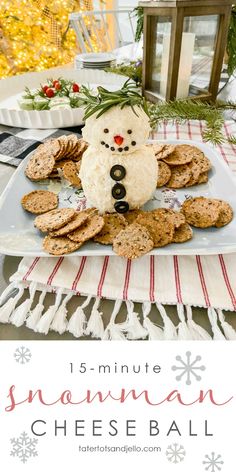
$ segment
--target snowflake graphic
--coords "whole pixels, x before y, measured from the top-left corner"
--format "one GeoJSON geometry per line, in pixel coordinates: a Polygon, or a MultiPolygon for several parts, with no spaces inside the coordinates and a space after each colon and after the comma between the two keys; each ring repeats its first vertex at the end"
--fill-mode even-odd
{"type": "Polygon", "coordinates": [[[176,464],[183,461],[185,458],[186,452],[183,446],[176,443],[173,444],[168,446],[166,451],[166,455],[169,462],[176,464]]]}
{"type": "Polygon", "coordinates": [[[224,464],[223,460],[219,460],[221,459],[221,455],[220,454],[216,455],[216,453],[212,452],[210,456],[209,455],[205,455],[206,461],[203,461],[203,465],[206,465],[205,470],[211,472],[216,472],[221,470],[223,468],[220,466],[224,464]]]}
{"type": "Polygon", "coordinates": [[[20,346],[22,347],[16,349],[14,353],[14,357],[17,363],[24,364],[30,361],[32,356],[30,349],[27,348],[23,346],[20,346]]]}
{"type": "Polygon", "coordinates": [[[23,432],[18,438],[13,438],[11,439],[12,449],[10,453],[10,455],[14,457],[18,457],[23,463],[26,463],[29,458],[34,457],[38,455],[38,453],[35,447],[38,441],[38,439],[33,438],[33,439],[29,437],[27,433],[23,432]]]}
{"type": "Polygon", "coordinates": [[[196,365],[200,360],[201,362],[201,356],[197,355],[194,360],[191,360],[192,353],[188,351],[187,353],[186,351],[186,360],[183,360],[181,356],[180,355],[176,356],[176,360],[181,364],[178,366],[173,365],[172,368],[173,372],[178,370],[183,372],[176,376],[176,381],[181,381],[184,376],[186,375],[186,385],[191,385],[191,376],[196,379],[195,380],[199,381],[201,380],[201,376],[196,373],[196,371],[203,371],[207,368],[203,365],[199,365],[201,366],[196,365]]]}

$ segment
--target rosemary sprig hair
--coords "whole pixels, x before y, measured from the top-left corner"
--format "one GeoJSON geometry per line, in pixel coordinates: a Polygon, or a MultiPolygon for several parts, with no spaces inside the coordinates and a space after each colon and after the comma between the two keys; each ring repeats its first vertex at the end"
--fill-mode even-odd
{"type": "Polygon", "coordinates": [[[110,91],[101,86],[97,87],[98,91],[97,95],[94,95],[87,87],[83,86],[81,88],[80,105],[85,107],[85,112],[84,119],[87,119],[95,113],[98,119],[103,114],[113,107],[119,105],[122,110],[126,106],[130,106],[136,114],[134,107],[137,106],[141,107],[148,115],[148,110],[145,98],[139,93],[137,88],[133,82],[128,79],[124,84],[121,89],[114,91],[110,91]]]}

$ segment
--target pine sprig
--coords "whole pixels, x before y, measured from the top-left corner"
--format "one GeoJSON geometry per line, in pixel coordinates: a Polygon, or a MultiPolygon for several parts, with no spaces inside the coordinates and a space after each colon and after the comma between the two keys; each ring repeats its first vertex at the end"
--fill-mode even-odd
{"type": "Polygon", "coordinates": [[[133,80],[136,84],[138,86],[140,86],[142,81],[142,62],[140,61],[131,61],[130,63],[126,64],[125,63],[119,64],[116,65],[105,69],[106,72],[109,72],[121,75],[128,77],[133,80]]]}
{"type": "Polygon", "coordinates": [[[135,17],[136,15],[137,19],[137,22],[135,36],[135,40],[136,42],[140,41],[143,32],[144,16],[144,11],[143,7],[138,6],[136,7],[135,7],[133,11],[135,17]]]}
{"type": "Polygon", "coordinates": [[[84,106],[85,110],[84,120],[86,120],[95,113],[98,119],[101,116],[113,107],[119,105],[122,110],[126,106],[130,106],[136,114],[134,107],[137,106],[142,107],[144,111],[148,114],[148,110],[145,98],[140,94],[136,86],[129,78],[124,84],[121,89],[114,91],[110,91],[101,86],[97,88],[98,92],[96,96],[85,86],[81,87],[80,91],[81,93],[79,101],[80,106],[84,106]]]}
{"type": "Polygon", "coordinates": [[[230,23],[228,34],[227,42],[227,46],[228,62],[227,69],[229,76],[233,75],[236,69],[236,5],[233,5],[232,8],[230,23]]]}
{"type": "Polygon", "coordinates": [[[224,121],[223,110],[229,107],[227,101],[225,104],[221,103],[221,107],[213,106],[205,102],[197,101],[199,102],[188,100],[177,100],[170,102],[159,102],[155,104],[149,104],[149,114],[151,118],[151,123],[154,128],[159,125],[164,121],[169,121],[181,124],[189,120],[201,120],[206,122],[206,126],[202,134],[205,141],[215,144],[222,144],[225,140],[222,128],[224,121]]]}
{"type": "Polygon", "coordinates": [[[230,135],[228,138],[228,142],[231,144],[236,145],[236,135],[230,135]]]}

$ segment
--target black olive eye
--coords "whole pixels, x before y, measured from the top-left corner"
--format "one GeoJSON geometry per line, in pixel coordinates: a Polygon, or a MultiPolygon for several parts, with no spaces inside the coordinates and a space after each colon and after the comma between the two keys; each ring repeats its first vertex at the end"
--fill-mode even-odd
{"type": "Polygon", "coordinates": [[[104,133],[108,133],[109,131],[106,127],[104,130],[104,133]]]}
{"type": "Polygon", "coordinates": [[[129,129],[127,132],[128,134],[132,134],[132,130],[129,129]]]}

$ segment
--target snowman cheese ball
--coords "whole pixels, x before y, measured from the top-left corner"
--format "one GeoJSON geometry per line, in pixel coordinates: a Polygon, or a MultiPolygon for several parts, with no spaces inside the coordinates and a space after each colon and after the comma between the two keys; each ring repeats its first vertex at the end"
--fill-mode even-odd
{"type": "MultiPolygon", "coordinates": [[[[79,174],[84,192],[89,204],[96,207],[100,213],[111,212],[125,213],[130,210],[139,208],[151,199],[156,188],[158,168],[156,159],[151,147],[144,146],[150,131],[149,117],[140,104],[122,106],[118,103],[108,109],[104,106],[105,111],[100,114],[96,111],[89,116],[82,131],[83,137],[90,145],[83,155],[79,174]]],[[[140,102],[143,98],[139,94],[140,102]]]]}

